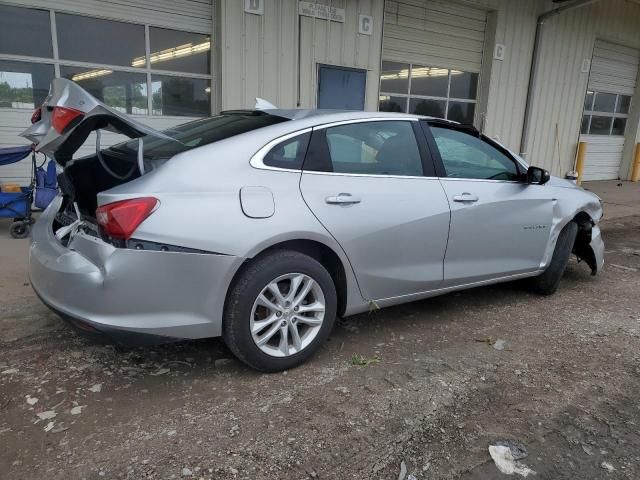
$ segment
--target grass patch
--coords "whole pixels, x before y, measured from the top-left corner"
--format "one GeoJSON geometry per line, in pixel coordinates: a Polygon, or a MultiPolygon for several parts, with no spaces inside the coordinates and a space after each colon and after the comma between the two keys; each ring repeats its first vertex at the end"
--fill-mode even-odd
{"type": "Polygon", "coordinates": [[[369,358],[359,354],[354,353],[351,358],[351,364],[355,366],[367,366],[372,364],[376,364],[380,363],[382,359],[377,355],[373,355],[375,356],[369,358]]]}

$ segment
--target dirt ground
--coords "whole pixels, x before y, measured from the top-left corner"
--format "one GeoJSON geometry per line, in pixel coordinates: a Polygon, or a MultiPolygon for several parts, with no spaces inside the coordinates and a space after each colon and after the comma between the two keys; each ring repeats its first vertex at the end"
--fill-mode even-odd
{"type": "Polygon", "coordinates": [[[592,278],[586,266],[571,262],[557,295],[545,298],[530,294],[518,282],[482,288],[353,317],[340,323],[326,345],[310,363],[282,374],[261,375],[235,362],[220,340],[199,341],[123,352],[80,339],[33,296],[26,275],[27,242],[1,238],[0,321],[0,477],[15,479],[181,478],[248,479],[398,479],[404,462],[407,479],[502,479],[487,449],[500,440],[518,441],[529,453],[521,462],[536,472],[535,479],[640,479],[640,216],[604,221],[607,267],[602,274],[592,278]],[[353,354],[361,355],[362,364],[353,365],[353,354]]]}

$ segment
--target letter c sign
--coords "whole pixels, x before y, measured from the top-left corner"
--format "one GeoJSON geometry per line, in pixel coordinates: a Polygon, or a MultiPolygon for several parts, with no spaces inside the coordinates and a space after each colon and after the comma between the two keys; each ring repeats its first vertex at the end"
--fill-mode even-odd
{"type": "Polygon", "coordinates": [[[373,35],[373,17],[368,15],[359,15],[358,30],[359,34],[369,35],[373,35]]]}

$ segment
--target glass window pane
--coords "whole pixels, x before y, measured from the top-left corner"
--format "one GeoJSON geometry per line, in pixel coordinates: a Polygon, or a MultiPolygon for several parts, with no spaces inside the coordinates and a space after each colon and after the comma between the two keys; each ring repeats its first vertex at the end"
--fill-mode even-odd
{"type": "Polygon", "coordinates": [[[52,54],[50,16],[49,11],[23,8],[5,5],[0,5],[0,53],[51,58],[52,54]]]}
{"type": "Polygon", "coordinates": [[[451,70],[451,77],[449,97],[451,98],[470,99],[476,99],[477,92],[478,74],[474,73],[464,72],[456,70],[451,70]]]}
{"type": "Polygon", "coordinates": [[[609,135],[610,133],[613,118],[611,117],[596,116],[594,115],[591,119],[590,131],[589,133],[593,135],[609,135]]]}
{"type": "Polygon", "coordinates": [[[61,77],[75,81],[82,87],[99,100],[121,112],[132,114],[148,114],[146,74],[114,71],[106,69],[81,67],[60,66],[61,77]]]}
{"type": "Polygon", "coordinates": [[[379,97],[379,111],[386,112],[397,112],[406,113],[407,103],[407,97],[392,96],[381,94],[379,97]]]}
{"type": "Polygon", "coordinates": [[[471,125],[473,124],[475,107],[475,103],[462,102],[450,101],[449,103],[447,119],[459,122],[462,124],[471,125]]]}
{"type": "Polygon", "coordinates": [[[455,178],[463,178],[509,180],[519,180],[518,171],[514,160],[510,158],[486,142],[465,132],[432,126],[431,128],[448,177],[455,178]]]}
{"type": "Polygon", "coordinates": [[[609,112],[613,113],[615,108],[616,96],[615,94],[604,93],[596,92],[593,110],[599,112],[609,112]]]}
{"type": "Polygon", "coordinates": [[[626,119],[624,118],[615,118],[613,122],[613,126],[612,135],[617,135],[621,136],[624,135],[626,124],[626,119]]]}
{"type": "Polygon", "coordinates": [[[417,95],[443,97],[447,97],[448,79],[449,70],[435,67],[425,67],[413,64],[411,72],[411,95],[417,95]]]}
{"type": "Polygon", "coordinates": [[[108,20],[68,14],[56,13],[56,22],[58,41],[59,55],[61,59],[113,65],[145,67],[145,65],[139,65],[133,60],[145,55],[145,47],[144,26],[108,20]]]}
{"type": "Polygon", "coordinates": [[[584,110],[587,111],[591,111],[593,106],[594,92],[592,91],[587,91],[585,98],[584,106],[584,110]]]}
{"type": "Polygon", "coordinates": [[[306,133],[285,141],[277,145],[264,156],[263,163],[266,165],[280,168],[297,169],[301,169],[311,134],[306,133]]]}
{"type": "Polygon", "coordinates": [[[204,79],[194,79],[175,76],[170,76],[152,75],[152,99],[153,115],[196,116],[210,116],[211,112],[210,85],[210,80],[204,79]]]}
{"type": "Polygon", "coordinates": [[[333,172],[381,175],[422,176],[423,172],[421,157],[411,123],[402,121],[382,121],[361,123],[331,127],[326,130],[326,136],[333,172]]]}
{"type": "Polygon", "coordinates": [[[445,118],[446,101],[442,100],[436,100],[415,98],[411,98],[409,104],[409,113],[418,115],[422,115],[440,118],[445,118]]]}
{"type": "MultiPolygon", "coordinates": [[[[153,27],[149,27],[150,41],[150,58],[151,68],[155,69],[179,71],[204,74],[210,74],[211,54],[211,41],[208,35],[185,32],[153,27]]],[[[143,55],[133,61],[141,66],[145,66],[145,57],[143,55]]]]}
{"type": "Polygon", "coordinates": [[[581,124],[581,131],[580,129],[581,134],[588,134],[589,130],[589,122],[590,116],[588,115],[583,115],[582,121],[581,124]]]}
{"type": "Polygon", "coordinates": [[[618,95],[618,103],[616,108],[616,112],[619,113],[624,114],[628,114],[631,101],[631,97],[629,96],[622,95],[618,95]]]}
{"type": "Polygon", "coordinates": [[[380,91],[382,92],[407,94],[408,92],[409,64],[383,61],[382,64],[380,91]]]}
{"type": "Polygon", "coordinates": [[[54,76],[54,67],[52,65],[0,60],[0,107],[11,108],[23,108],[32,110],[36,107],[41,105],[48,94],[49,88],[54,76]]]}

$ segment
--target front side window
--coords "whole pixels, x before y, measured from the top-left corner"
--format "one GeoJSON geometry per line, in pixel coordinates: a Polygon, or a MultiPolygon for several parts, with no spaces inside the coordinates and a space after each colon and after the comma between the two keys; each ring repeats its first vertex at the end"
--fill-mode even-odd
{"type": "Polygon", "coordinates": [[[478,74],[459,70],[383,61],[380,83],[379,111],[402,112],[453,120],[465,124],[472,124],[474,119],[478,84],[478,74]]]}
{"type": "Polygon", "coordinates": [[[519,173],[515,161],[488,143],[479,138],[464,132],[452,129],[431,126],[431,131],[435,139],[448,178],[460,178],[494,180],[504,180],[515,181],[519,180],[519,173]]]}
{"type": "Polygon", "coordinates": [[[403,121],[377,121],[348,124],[330,127],[325,130],[328,160],[326,164],[326,170],[338,173],[355,174],[413,176],[423,176],[423,170],[420,152],[411,122],[403,121]]]}
{"type": "Polygon", "coordinates": [[[310,132],[293,137],[278,144],[267,153],[263,159],[264,165],[280,168],[293,169],[300,170],[302,166],[307,148],[310,138],[310,132]]]}
{"type": "Polygon", "coordinates": [[[584,110],[581,125],[581,133],[585,135],[595,135],[618,136],[624,135],[631,101],[631,97],[626,95],[592,91],[588,91],[585,97],[584,110]]]}

